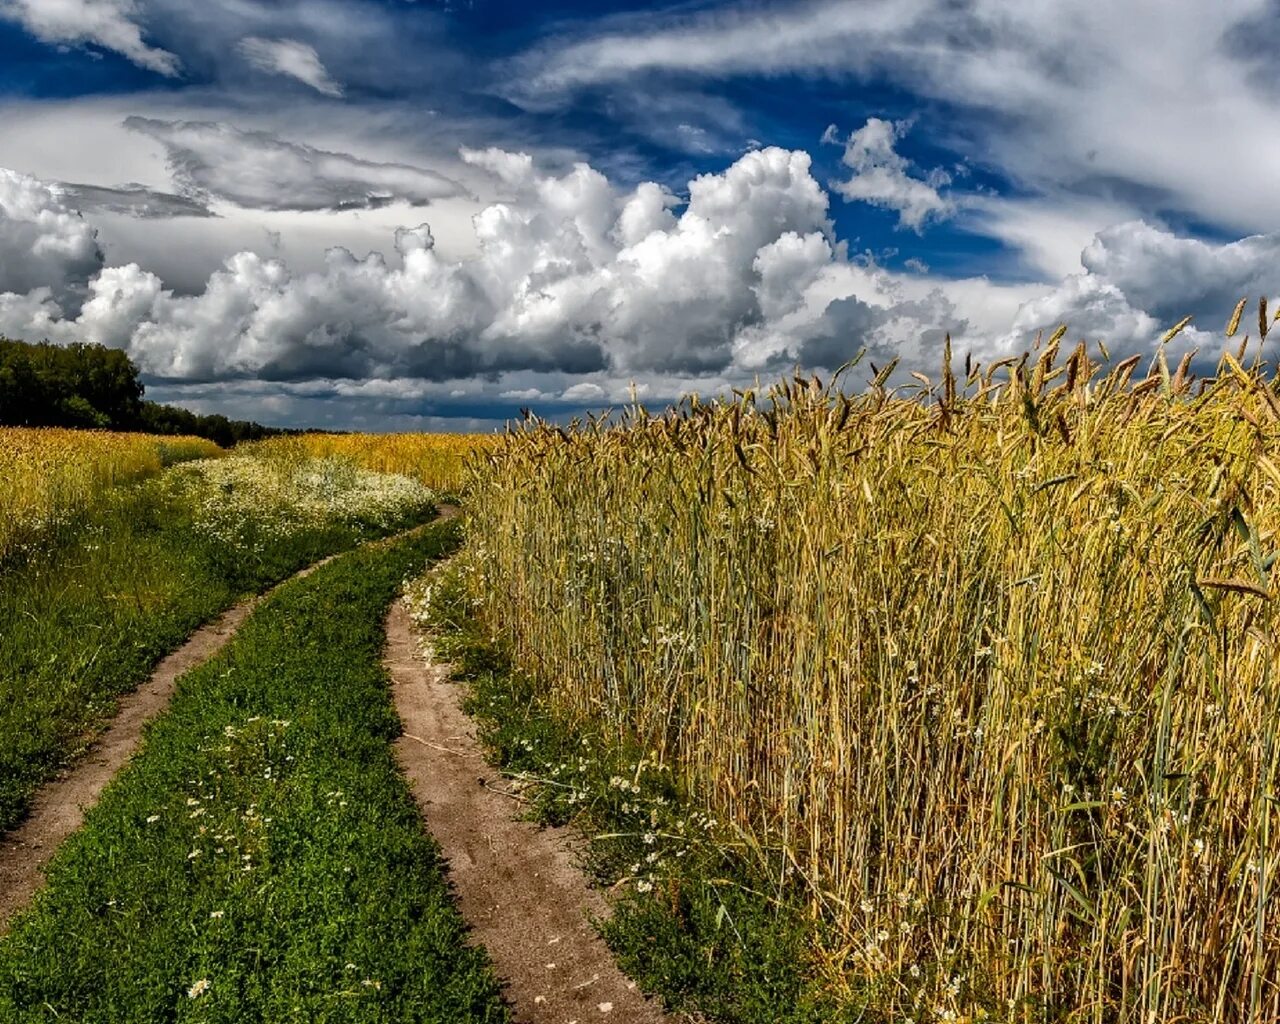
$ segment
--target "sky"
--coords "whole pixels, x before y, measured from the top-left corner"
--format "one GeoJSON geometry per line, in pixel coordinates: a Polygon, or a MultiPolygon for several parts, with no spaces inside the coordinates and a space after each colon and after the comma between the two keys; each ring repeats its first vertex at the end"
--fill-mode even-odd
{"type": "Polygon", "coordinates": [[[1280,2],[1271,0],[751,0],[654,3],[614,0],[0,0],[0,334],[30,340],[95,342],[127,350],[157,400],[277,425],[369,430],[490,430],[527,408],[556,420],[641,399],[648,407],[804,371],[828,374],[865,349],[855,376],[899,357],[902,369],[937,374],[944,337],[982,363],[1020,352],[1057,325],[1120,356],[1153,353],[1164,331],[1187,314],[1196,318],[1173,344],[1214,354],[1234,302],[1273,290],[1280,245],[1280,136],[1270,130],[1280,112],[1280,2]]]}

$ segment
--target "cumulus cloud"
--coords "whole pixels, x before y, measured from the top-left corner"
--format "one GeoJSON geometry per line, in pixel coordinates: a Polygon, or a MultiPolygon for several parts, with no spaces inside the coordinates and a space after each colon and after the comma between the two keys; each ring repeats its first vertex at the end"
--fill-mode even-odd
{"type": "Polygon", "coordinates": [[[102,267],[103,257],[94,229],[50,187],[34,178],[0,168],[0,292],[23,296],[36,290],[52,302],[65,306],[77,305],[89,278],[102,267]]]}
{"type": "Polygon", "coordinates": [[[460,184],[431,170],[403,164],[373,162],[344,153],[326,151],[283,139],[265,131],[243,131],[221,122],[171,121],[132,116],[123,122],[128,128],[158,141],[166,150],[168,165],[182,194],[197,200],[222,199],[242,207],[264,210],[312,211],[375,208],[399,201],[422,207],[433,201],[467,194],[460,184]]]}
{"type": "Polygon", "coordinates": [[[111,187],[65,182],[50,184],[50,189],[69,206],[83,213],[103,212],[119,214],[146,220],[179,217],[213,217],[213,213],[205,203],[191,197],[155,190],[143,185],[133,183],[116,187],[111,187]]]}
{"type": "Polygon", "coordinates": [[[1216,317],[1246,295],[1258,296],[1276,287],[1276,268],[1280,263],[1280,234],[1254,235],[1221,245],[1182,236],[1142,221],[1119,224],[1101,231],[1083,252],[1080,260],[1089,275],[1114,283],[1133,305],[1163,320],[1176,320],[1188,314],[1201,318],[1216,317]]]}
{"type": "Polygon", "coordinates": [[[1147,351],[1171,325],[1187,315],[1195,316],[1197,322],[1178,339],[1180,348],[1212,344],[1227,313],[1241,297],[1257,297],[1275,289],[1275,267],[1280,256],[1280,233],[1251,236],[1222,245],[1181,236],[1140,220],[1116,225],[1098,233],[1080,256],[1085,272],[1066,277],[1057,288],[1023,305],[1016,314],[1010,339],[1020,345],[1036,332],[1067,322],[1073,336],[1102,340],[1114,351],[1147,351]]]}
{"type": "MultiPolygon", "coordinates": [[[[538,390],[556,401],[583,403],[604,386],[599,378],[671,376],[707,379],[798,358],[815,362],[845,342],[883,343],[907,321],[924,331],[938,325],[920,319],[949,312],[884,286],[861,301],[877,307],[866,322],[851,320],[841,284],[859,286],[828,218],[828,195],[812,175],[809,154],[773,148],[749,152],[723,171],[692,179],[685,204],[655,182],[621,190],[591,166],[579,163],[563,174],[542,174],[527,156],[494,150],[464,152],[464,160],[500,179],[512,197],[488,207],[473,219],[479,255],[459,262],[442,258],[427,225],[396,232],[394,260],[333,249],[321,272],[295,274],[281,261],[245,252],[230,258],[198,295],[177,295],[156,276],[133,265],[82,270],[83,306],[66,316],[39,293],[14,289],[0,305],[0,328],[21,334],[93,341],[126,348],[148,373],[170,380],[364,378],[452,380],[480,375],[561,374],[560,384],[538,390]],[[743,339],[763,339],[748,351],[743,339]]],[[[59,201],[46,189],[48,206],[59,201]]]]}
{"type": "Polygon", "coordinates": [[[344,94],[343,88],[329,73],[320,59],[314,47],[294,39],[269,39],[258,37],[247,37],[238,44],[239,51],[251,65],[260,70],[293,78],[309,86],[321,94],[340,99],[344,94]]]}
{"type": "Polygon", "coordinates": [[[1147,351],[1161,329],[1160,322],[1143,310],[1133,307],[1124,292],[1113,283],[1094,274],[1071,275],[1050,293],[1024,305],[1014,319],[1010,339],[1013,347],[1024,346],[1039,332],[1051,331],[1061,324],[1067,324],[1072,338],[1080,337],[1090,341],[1103,340],[1109,349],[1119,352],[1147,351]]]}
{"type": "Polygon", "coordinates": [[[743,328],[734,340],[734,369],[768,376],[797,364],[809,369],[838,367],[863,350],[877,363],[898,357],[907,368],[931,368],[937,364],[944,335],[950,333],[961,351],[968,349],[983,360],[1000,354],[1008,324],[1019,302],[1010,303],[1008,291],[981,281],[950,282],[892,273],[865,256],[850,262],[836,258],[824,262],[810,239],[774,248],[774,266],[795,277],[795,287],[778,290],[786,297],[774,316],[743,328]],[[972,293],[986,293],[974,302],[972,293]],[[786,260],[777,259],[786,250],[786,260]]]}
{"type": "MultiPolygon", "coordinates": [[[[895,151],[895,142],[905,134],[909,126],[902,122],[896,123],[873,117],[861,128],[851,134],[846,142],[842,161],[853,173],[849,179],[833,183],[834,189],[848,201],[860,201],[898,212],[900,227],[910,228],[919,233],[928,220],[944,220],[955,212],[954,202],[940,194],[939,189],[951,183],[950,175],[940,169],[934,169],[923,179],[910,175],[910,162],[895,151]]],[[[834,134],[832,126],[823,140],[830,141],[834,134]]]]}
{"type": "Polygon", "coordinates": [[[397,231],[391,257],[332,249],[322,270],[297,274],[281,261],[246,252],[231,257],[198,294],[177,294],[156,275],[133,265],[104,267],[91,229],[50,187],[16,174],[0,175],[0,255],[14,254],[0,263],[0,331],[13,336],[92,341],[125,349],[151,376],[172,382],[259,381],[302,395],[316,381],[347,381],[343,395],[396,403],[431,394],[436,405],[475,414],[486,402],[567,410],[619,401],[633,379],[659,400],[691,387],[705,392],[794,366],[833,369],[865,347],[878,362],[900,355],[909,368],[935,368],[944,333],[983,360],[1020,350],[1035,331],[1068,321],[1076,335],[1104,338],[1115,352],[1147,348],[1172,321],[1187,312],[1222,315],[1238,295],[1260,292],[1280,248],[1280,233],[1217,246],[1137,221],[1099,233],[1081,255],[1083,270],[1054,288],[892,273],[865,255],[851,259],[828,219],[829,196],[813,177],[808,154],[773,148],[747,153],[722,171],[691,180],[686,203],[655,182],[622,189],[586,163],[549,175],[526,157],[497,150],[467,151],[466,161],[499,179],[510,195],[475,216],[478,255],[461,261],[443,258],[427,225],[397,231]],[[40,253],[39,267],[15,254],[40,253]]]}
{"type": "Polygon", "coordinates": [[[68,45],[95,45],[120,54],[139,66],[170,77],[179,75],[180,62],[174,54],[146,44],[139,20],[141,15],[140,6],[135,0],[4,0],[0,5],[0,15],[17,22],[43,42],[68,45]]]}

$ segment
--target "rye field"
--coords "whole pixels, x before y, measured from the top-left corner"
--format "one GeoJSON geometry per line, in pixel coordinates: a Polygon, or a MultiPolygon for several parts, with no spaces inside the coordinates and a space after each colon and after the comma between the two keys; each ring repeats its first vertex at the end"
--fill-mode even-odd
{"type": "MultiPolygon", "coordinates": [[[[0,883],[20,836],[166,655],[233,605],[245,616],[203,662],[183,675],[97,803],[43,865],[35,898],[0,902],[0,1021],[543,1021],[498,952],[467,941],[468,870],[436,847],[432,822],[456,805],[423,799],[401,749],[407,742],[429,766],[463,754],[461,733],[434,741],[402,726],[405,685],[383,665],[399,597],[420,626],[425,664],[446,666],[501,788],[502,813],[574,828],[576,853],[614,910],[598,923],[619,966],[652,998],[644,1013],[584,991],[580,1019],[764,1022],[1280,1023],[1279,621],[1275,575],[1280,524],[1280,398],[1275,375],[1248,338],[1216,359],[1121,356],[1066,343],[1063,328],[1022,357],[983,367],[946,352],[933,375],[855,360],[831,380],[798,373],[768,387],[557,424],[530,418],[499,436],[307,434],[218,449],[200,441],[90,432],[0,430],[0,722],[0,883]]],[[[501,874],[514,887],[544,863],[515,848],[501,874]]],[[[573,967],[565,948],[532,953],[540,980],[573,967]]]]}
{"type": "Polygon", "coordinates": [[[464,485],[466,462],[472,454],[489,449],[495,442],[493,435],[473,434],[389,434],[385,435],[308,433],[296,439],[274,439],[261,442],[267,450],[281,446],[300,445],[307,454],[314,457],[334,457],[347,460],[366,470],[410,476],[441,493],[454,493],[464,485]]]}
{"type": "MultiPolygon", "coordinates": [[[[713,839],[754,865],[753,878],[772,901],[800,900],[823,927],[813,966],[847,1003],[883,1020],[1259,1021],[1280,1019],[1280,870],[1276,834],[1280,683],[1275,568],[1280,511],[1280,404],[1273,379],[1248,362],[1248,350],[1225,354],[1209,380],[1165,360],[1093,362],[1083,347],[1061,350],[1059,331],[1037,352],[1002,366],[953,370],[891,390],[886,366],[859,392],[809,377],[653,415],[636,408],[614,424],[527,424],[475,465],[467,501],[466,587],[479,615],[508,642],[533,691],[567,720],[600,722],[609,742],[634,744],[713,817],[713,839]]],[[[647,870],[634,883],[679,903],[679,885],[647,870]]],[[[666,864],[686,840],[659,831],[651,847],[666,864]]]]}

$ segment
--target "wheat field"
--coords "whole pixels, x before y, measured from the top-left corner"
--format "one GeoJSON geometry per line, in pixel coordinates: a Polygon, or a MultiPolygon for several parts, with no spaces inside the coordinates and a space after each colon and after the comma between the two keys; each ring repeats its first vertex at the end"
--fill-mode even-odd
{"type": "Polygon", "coordinates": [[[893,1019],[1128,1022],[1280,1020],[1280,900],[1276,770],[1280,723],[1280,625],[1274,576],[1280,515],[1280,404],[1274,382],[1242,346],[1205,379],[1164,360],[1095,362],[1083,345],[1063,353],[1061,329],[1027,358],[954,374],[949,351],[941,375],[893,390],[888,366],[858,395],[809,377],[655,416],[635,407],[615,423],[525,424],[472,463],[468,565],[475,604],[562,713],[605,721],[619,737],[644,742],[725,825],[723,841],[742,850],[782,892],[801,892],[828,936],[820,953],[834,988],[893,1019]]]}
{"type": "Polygon", "coordinates": [[[281,437],[259,442],[257,447],[265,453],[281,454],[288,451],[299,451],[309,457],[337,457],[349,460],[361,468],[375,472],[400,474],[412,477],[431,489],[446,493],[456,493],[464,483],[464,466],[471,453],[485,450],[496,442],[492,435],[465,434],[337,434],[310,433],[293,437],[281,437]]]}
{"type": "Polygon", "coordinates": [[[147,477],[178,461],[221,456],[222,450],[214,443],[195,437],[159,437],[141,434],[50,428],[0,427],[0,561],[26,545],[48,543],[52,534],[68,524],[79,510],[89,507],[107,488],[147,477]]]}

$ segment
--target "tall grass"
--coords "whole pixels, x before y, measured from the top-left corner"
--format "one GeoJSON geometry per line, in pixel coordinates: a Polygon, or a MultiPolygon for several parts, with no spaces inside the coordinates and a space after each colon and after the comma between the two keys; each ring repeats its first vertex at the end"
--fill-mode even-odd
{"type": "Polygon", "coordinates": [[[0,562],[24,549],[56,543],[78,514],[96,502],[108,488],[156,474],[165,467],[184,460],[218,456],[222,451],[216,444],[196,437],[158,437],[140,434],[48,428],[0,427],[0,562]]]}
{"type": "Polygon", "coordinates": [[[492,446],[494,438],[489,435],[441,434],[317,434],[269,439],[254,446],[264,453],[282,454],[291,451],[299,451],[310,457],[337,457],[351,460],[362,468],[381,473],[403,474],[414,478],[431,489],[446,493],[456,493],[463,484],[465,462],[472,453],[492,446]]]}
{"type": "Polygon", "coordinates": [[[1138,357],[1099,366],[1082,347],[1059,359],[1060,330],[1031,356],[954,376],[948,361],[939,380],[890,390],[890,366],[856,397],[810,378],[654,416],[633,408],[617,424],[525,425],[476,462],[468,520],[473,598],[560,711],[600,721],[670,765],[783,891],[800,892],[839,938],[825,951],[835,989],[894,1020],[1280,1021],[1280,904],[1276,762],[1280,735],[1280,621],[1273,578],[1280,514],[1280,402],[1269,379],[1227,354],[1213,379],[1194,380],[1187,361],[1170,373],[1162,352],[1140,382],[1138,357]]]}

